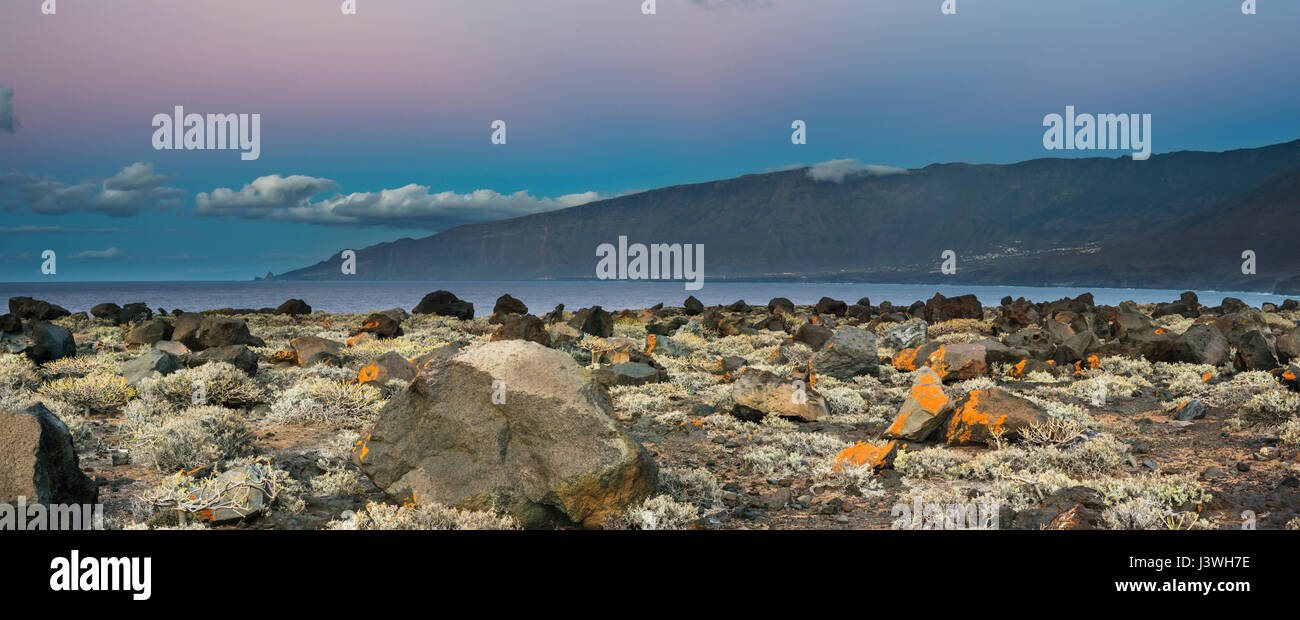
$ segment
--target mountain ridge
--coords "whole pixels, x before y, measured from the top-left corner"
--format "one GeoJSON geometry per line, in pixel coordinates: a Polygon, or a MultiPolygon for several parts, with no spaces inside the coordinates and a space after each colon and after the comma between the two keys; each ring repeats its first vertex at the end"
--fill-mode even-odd
{"type": "MultiPolygon", "coordinates": [[[[1300,275],[1300,257],[1278,256],[1279,239],[1294,239],[1300,227],[1285,211],[1296,206],[1287,191],[1300,164],[1300,139],[1275,145],[1218,152],[1183,151],[1154,155],[1146,161],[1117,158],[1041,158],[1008,164],[936,163],[897,174],[849,176],[840,181],[812,179],[807,167],[655,189],[559,210],[496,221],[462,225],[420,239],[403,238],[357,250],[357,275],[373,280],[491,280],[594,279],[597,246],[627,236],[629,243],[705,243],[706,279],[831,279],[852,281],[1104,286],[1122,282],[1152,288],[1234,285],[1239,290],[1270,290],[1300,275]],[[1239,259],[1227,261],[1230,248],[1255,244],[1261,231],[1268,237],[1269,256],[1254,277],[1241,277],[1239,259]],[[1263,211],[1269,225],[1253,231],[1237,226],[1209,236],[1202,223],[1235,208],[1237,221],[1253,211],[1263,211]],[[1190,234],[1203,246],[1184,259],[1164,240],[1190,234]],[[957,276],[937,274],[943,250],[953,250],[958,256],[957,276]],[[1197,257],[1214,257],[1221,263],[1207,268],[1197,257]],[[1151,230],[1163,235],[1152,243],[1151,230]]],[[[342,279],[338,254],[318,264],[274,276],[278,279],[342,279]]]]}

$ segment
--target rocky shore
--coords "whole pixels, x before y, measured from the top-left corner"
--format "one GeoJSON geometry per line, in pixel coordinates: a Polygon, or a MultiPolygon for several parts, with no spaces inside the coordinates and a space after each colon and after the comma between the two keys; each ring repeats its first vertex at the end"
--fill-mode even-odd
{"type": "Polygon", "coordinates": [[[600,307],[532,309],[506,293],[485,313],[447,291],[434,291],[413,308],[354,314],[315,313],[306,300],[291,299],[276,308],[171,311],[116,299],[76,315],[47,301],[15,296],[0,323],[0,502],[103,503],[109,528],[440,529],[589,528],[614,529],[951,529],[975,526],[964,510],[978,506],[979,526],[1006,529],[1300,529],[1300,302],[1254,308],[1229,297],[1207,306],[1191,292],[1162,304],[1095,305],[1091,295],[1049,302],[1007,298],[985,307],[972,295],[933,298],[906,306],[825,298],[808,307],[778,297],[760,305],[706,306],[691,296],[680,305],[610,311],[600,307]]]}

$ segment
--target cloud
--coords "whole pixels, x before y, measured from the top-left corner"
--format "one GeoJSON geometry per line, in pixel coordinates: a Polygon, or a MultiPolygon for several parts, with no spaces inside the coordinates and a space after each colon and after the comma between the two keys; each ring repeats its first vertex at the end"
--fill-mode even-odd
{"type": "Polygon", "coordinates": [[[12,100],[14,93],[14,88],[0,84],[0,132],[14,133],[19,124],[14,112],[12,100]]]}
{"type": "Polygon", "coordinates": [[[219,188],[210,193],[198,193],[195,198],[195,214],[207,216],[222,216],[231,215],[246,219],[258,219],[271,216],[275,211],[310,205],[310,199],[328,190],[337,189],[339,184],[331,180],[299,175],[288,176],[271,175],[258,178],[237,191],[226,188],[219,188]]]}
{"type": "Polygon", "coordinates": [[[828,181],[841,184],[847,177],[860,175],[871,176],[885,176],[899,174],[905,174],[908,170],[889,166],[869,164],[865,165],[859,163],[858,159],[839,159],[815,164],[808,168],[808,176],[817,182],[828,181]]]}
{"type": "Polygon", "coordinates": [[[75,254],[71,258],[75,260],[92,259],[117,258],[122,256],[126,253],[118,247],[111,247],[104,250],[88,250],[75,254]]]}
{"type": "Polygon", "coordinates": [[[177,206],[184,191],[166,186],[167,177],[154,172],[153,164],[136,163],[122,168],[116,175],[106,178],[90,177],[71,185],[43,177],[21,173],[0,174],[0,203],[6,212],[26,207],[30,212],[48,215],[59,215],[77,212],[100,213],[116,218],[133,217],[145,209],[160,210],[177,206]],[[14,202],[3,203],[5,194],[16,195],[14,202]]]}
{"type": "Polygon", "coordinates": [[[508,195],[485,189],[462,194],[451,192],[432,192],[429,187],[415,184],[373,192],[337,194],[324,198],[319,195],[339,187],[333,180],[296,175],[287,177],[272,175],[259,178],[237,191],[224,188],[196,195],[194,214],[202,216],[231,216],[241,218],[347,226],[369,225],[408,228],[442,229],[461,224],[503,219],[577,206],[608,197],[595,192],[576,193],[553,198],[537,198],[525,190],[508,195]]]}

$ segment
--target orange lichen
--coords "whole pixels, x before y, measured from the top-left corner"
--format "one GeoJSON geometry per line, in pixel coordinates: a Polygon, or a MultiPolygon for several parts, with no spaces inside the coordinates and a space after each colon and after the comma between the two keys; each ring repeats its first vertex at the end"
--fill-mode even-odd
{"type": "Polygon", "coordinates": [[[1154,334],[1158,335],[1162,335],[1167,333],[1167,330],[1163,328],[1158,328],[1154,330],[1154,334]]]}
{"type": "Polygon", "coordinates": [[[1002,433],[1002,426],[1007,416],[1003,414],[995,418],[989,413],[981,410],[981,402],[987,393],[986,389],[970,392],[968,399],[952,417],[949,423],[947,431],[947,440],[949,444],[969,442],[976,427],[985,426],[993,436],[1002,433]]]}
{"type": "Polygon", "coordinates": [[[358,383],[362,384],[377,380],[379,373],[379,369],[376,363],[372,363],[362,368],[358,373],[357,380],[358,383]]]}
{"type": "Polygon", "coordinates": [[[1008,374],[1013,377],[1019,378],[1023,377],[1026,365],[1027,365],[1027,360],[1022,360],[1013,366],[1011,371],[1008,374]]]}
{"type": "Polygon", "coordinates": [[[890,441],[885,444],[878,446],[859,441],[853,446],[845,449],[835,456],[833,469],[839,472],[844,464],[850,464],[862,466],[878,467],[883,464],[886,458],[896,445],[896,441],[890,441]]]}
{"type": "Polygon", "coordinates": [[[655,334],[647,334],[646,339],[646,347],[645,351],[647,354],[651,354],[655,348],[657,344],[657,338],[655,334]]]}
{"type": "Polygon", "coordinates": [[[1062,530],[1073,530],[1077,525],[1077,517],[1080,504],[1075,504],[1072,508],[1058,515],[1048,524],[1047,529],[1062,530]]]}
{"type": "Polygon", "coordinates": [[[808,371],[809,387],[816,387],[816,379],[814,374],[812,370],[812,364],[811,359],[808,363],[808,371]]]}
{"type": "Polygon", "coordinates": [[[887,430],[887,434],[894,435],[901,435],[905,426],[906,420],[911,415],[908,413],[901,413],[895,420],[887,430]]]}
{"type": "Polygon", "coordinates": [[[1099,367],[1100,363],[1099,357],[1095,353],[1087,358],[1088,367],[1094,369],[1099,367]]]}
{"type": "Polygon", "coordinates": [[[919,378],[916,384],[912,386],[910,397],[916,400],[921,407],[932,413],[937,413],[949,400],[943,392],[938,377],[928,373],[919,378]]]}
{"type": "Polygon", "coordinates": [[[1201,379],[1204,383],[1210,381],[1213,377],[1213,371],[1207,371],[1202,375],[1201,379]]]}
{"type": "Polygon", "coordinates": [[[298,361],[296,352],[291,350],[280,350],[273,354],[271,358],[271,363],[297,363],[298,361]]]}
{"type": "Polygon", "coordinates": [[[1291,381],[1296,381],[1296,374],[1292,370],[1288,369],[1283,371],[1281,375],[1284,379],[1291,381]]]}
{"type": "Polygon", "coordinates": [[[902,371],[912,371],[916,370],[915,359],[919,348],[908,348],[900,351],[896,354],[893,360],[893,364],[896,369],[902,371]]]}
{"type": "Polygon", "coordinates": [[[946,375],[948,368],[945,359],[947,350],[944,346],[940,346],[937,350],[930,354],[926,364],[937,372],[941,377],[946,375]]]}

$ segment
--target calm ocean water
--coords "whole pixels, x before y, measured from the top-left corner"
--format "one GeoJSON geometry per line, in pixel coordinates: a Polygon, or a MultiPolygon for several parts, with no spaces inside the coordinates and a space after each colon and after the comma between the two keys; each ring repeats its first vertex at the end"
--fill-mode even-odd
{"type": "MultiPolygon", "coordinates": [[[[0,300],[22,295],[47,300],[73,312],[88,311],[94,304],[144,302],[151,308],[198,310],[232,307],[241,308],[274,307],[291,298],[303,299],[316,310],[343,313],[357,313],[398,307],[411,310],[426,293],[443,288],[474,304],[477,315],[489,314],[497,297],[507,292],[525,303],[534,314],[548,311],[561,302],[570,310],[598,304],[608,309],[645,308],[660,303],[679,306],[692,293],[706,305],[727,304],[741,299],[758,306],[777,296],[790,298],[795,304],[813,304],[824,295],[851,303],[868,296],[874,305],[886,300],[903,305],[930,298],[937,292],[950,296],[973,293],[986,305],[997,305],[1003,296],[1024,297],[1033,301],[1051,301],[1092,291],[1098,304],[1114,305],[1126,299],[1141,303],[1176,300],[1181,290],[907,284],[739,282],[707,282],[701,291],[685,291],[681,282],[575,281],[332,282],[248,281],[226,282],[204,281],[200,282],[69,282],[0,283],[0,300]]],[[[1258,293],[1197,291],[1203,305],[1217,305],[1224,296],[1236,297],[1255,307],[1264,302],[1282,303],[1282,296],[1258,293]]]]}

